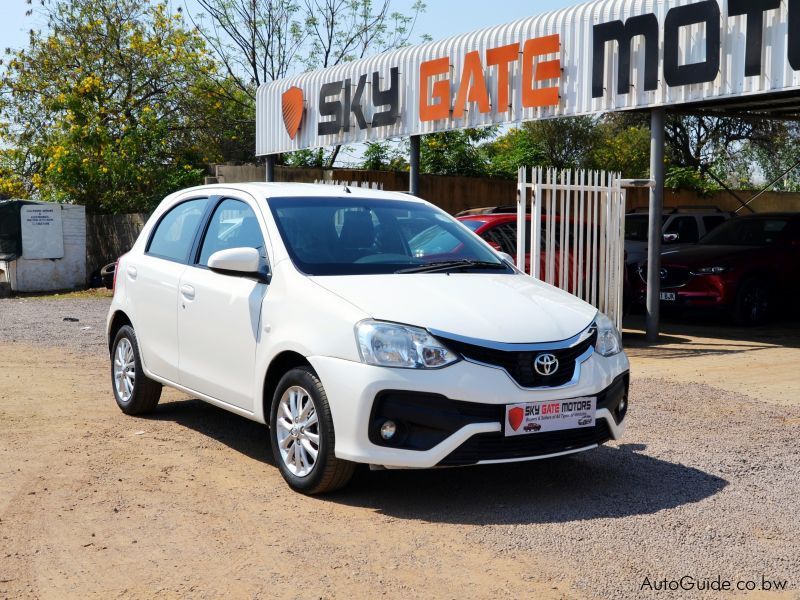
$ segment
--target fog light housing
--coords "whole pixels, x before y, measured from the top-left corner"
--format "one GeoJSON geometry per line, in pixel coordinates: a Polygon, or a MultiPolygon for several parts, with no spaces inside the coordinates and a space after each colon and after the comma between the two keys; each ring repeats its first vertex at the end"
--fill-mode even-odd
{"type": "Polygon", "coordinates": [[[382,439],[386,441],[393,439],[397,432],[397,426],[395,422],[391,420],[387,420],[381,425],[380,430],[380,434],[382,439]]]}

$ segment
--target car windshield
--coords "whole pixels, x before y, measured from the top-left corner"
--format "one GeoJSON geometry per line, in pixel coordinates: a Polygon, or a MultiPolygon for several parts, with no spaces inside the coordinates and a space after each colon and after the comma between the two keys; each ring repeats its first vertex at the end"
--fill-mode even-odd
{"type": "Polygon", "coordinates": [[[287,250],[297,268],[308,275],[340,275],[385,274],[403,271],[419,271],[427,265],[435,267],[437,272],[450,269],[461,270],[514,273],[514,271],[457,221],[442,211],[423,203],[395,200],[314,197],[310,198],[270,198],[269,205],[287,250]]]}
{"type": "Polygon", "coordinates": [[[788,220],[777,218],[742,218],[738,219],[732,219],[721,225],[702,238],[699,243],[705,245],[754,246],[767,246],[776,242],[788,224],[788,220]]]}

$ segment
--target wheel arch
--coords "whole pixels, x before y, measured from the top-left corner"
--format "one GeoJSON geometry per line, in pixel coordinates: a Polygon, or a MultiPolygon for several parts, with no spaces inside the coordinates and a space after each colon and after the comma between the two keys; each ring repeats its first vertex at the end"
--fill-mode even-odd
{"type": "Polygon", "coordinates": [[[275,356],[270,363],[265,375],[263,383],[262,397],[264,421],[269,425],[270,419],[270,410],[273,397],[278,384],[283,375],[294,367],[305,366],[311,367],[311,364],[304,355],[292,350],[284,350],[275,356]]]}
{"type": "Polygon", "coordinates": [[[133,327],[132,322],[126,313],[122,310],[117,310],[113,315],[108,328],[108,344],[109,352],[111,351],[111,347],[118,332],[123,326],[127,325],[133,327]]]}

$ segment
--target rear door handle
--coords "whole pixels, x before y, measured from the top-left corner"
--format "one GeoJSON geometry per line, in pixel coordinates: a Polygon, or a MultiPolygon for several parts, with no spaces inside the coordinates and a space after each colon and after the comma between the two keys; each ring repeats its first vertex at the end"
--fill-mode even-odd
{"type": "Polygon", "coordinates": [[[187,285],[182,285],[180,289],[182,295],[185,299],[189,300],[193,300],[195,297],[195,290],[193,286],[187,285]]]}
{"type": "Polygon", "coordinates": [[[130,278],[134,280],[136,279],[138,273],[136,268],[133,266],[128,266],[127,269],[127,273],[130,278]]]}

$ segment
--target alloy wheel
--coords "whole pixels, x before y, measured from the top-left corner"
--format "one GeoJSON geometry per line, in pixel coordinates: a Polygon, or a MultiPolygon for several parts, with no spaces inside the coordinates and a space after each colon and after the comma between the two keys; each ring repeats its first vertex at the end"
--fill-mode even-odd
{"type": "Polygon", "coordinates": [[[132,345],[130,341],[127,337],[123,337],[119,341],[116,347],[114,361],[114,382],[116,391],[119,398],[123,403],[129,402],[133,393],[136,375],[135,370],[135,359],[132,345]]]}
{"type": "Polygon", "coordinates": [[[319,452],[320,440],[320,430],[316,407],[312,398],[308,391],[299,386],[290,386],[281,397],[278,409],[276,428],[276,434],[281,457],[286,468],[297,477],[305,477],[309,475],[315,466],[319,452]]]}

